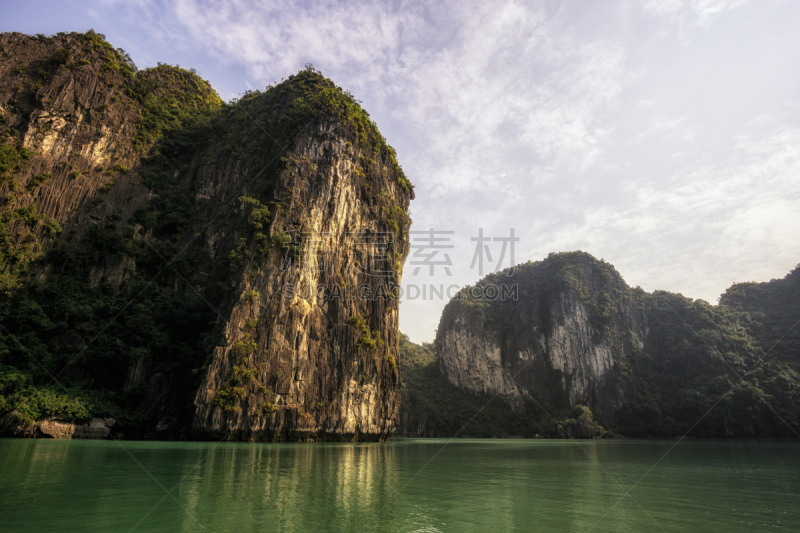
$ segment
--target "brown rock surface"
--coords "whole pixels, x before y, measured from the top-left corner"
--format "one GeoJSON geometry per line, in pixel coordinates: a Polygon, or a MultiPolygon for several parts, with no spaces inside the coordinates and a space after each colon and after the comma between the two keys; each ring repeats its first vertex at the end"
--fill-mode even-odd
{"type": "Polygon", "coordinates": [[[42,434],[47,437],[59,439],[102,439],[107,438],[116,421],[112,418],[94,418],[89,422],[82,424],[77,424],[65,422],[50,418],[38,421],[38,431],[42,434]]]}

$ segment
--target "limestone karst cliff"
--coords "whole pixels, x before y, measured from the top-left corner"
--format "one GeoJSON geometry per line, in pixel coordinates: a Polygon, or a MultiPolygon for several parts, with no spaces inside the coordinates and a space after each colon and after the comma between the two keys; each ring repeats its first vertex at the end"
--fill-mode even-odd
{"type": "Polygon", "coordinates": [[[227,104],[195,73],[164,65],[138,72],[127,56],[92,31],[44,37],[9,33],[0,35],[0,195],[2,202],[0,255],[0,413],[6,434],[37,435],[45,423],[87,424],[94,416],[113,424],[111,434],[129,437],[252,440],[384,440],[396,425],[399,405],[397,303],[391,288],[399,283],[407,250],[408,206],[413,192],[391,149],[353,97],[309,67],[276,86],[248,93],[227,104]]]}
{"type": "Polygon", "coordinates": [[[620,407],[623,397],[619,382],[618,361],[633,350],[642,348],[648,331],[646,319],[633,294],[613,267],[586,254],[573,256],[555,255],[540,263],[521,265],[510,275],[502,274],[488,277],[481,282],[516,286],[515,292],[508,291],[507,299],[494,301],[470,298],[468,288],[448,304],[442,316],[436,339],[442,373],[453,383],[468,390],[493,393],[521,409],[525,400],[534,399],[553,405],[573,405],[581,402],[608,415],[620,407]]]}
{"type": "MultiPolygon", "coordinates": [[[[796,293],[798,273],[767,284],[738,284],[727,291],[718,306],[661,291],[650,293],[630,288],[612,266],[583,252],[559,253],[486,277],[476,285],[516,286],[516,297],[489,299],[472,296],[494,292],[467,287],[444,308],[434,344],[440,375],[459,390],[478,395],[485,400],[474,411],[483,410],[490,400],[506,402],[519,415],[497,428],[508,433],[593,436],[599,432],[576,431],[584,417],[584,428],[594,418],[618,433],[633,436],[679,436],[687,432],[704,437],[792,436],[800,427],[797,333],[791,330],[800,302],[788,295],[796,293]],[[780,306],[779,312],[769,314],[772,306],[780,306]],[[591,412],[577,411],[587,405],[591,412]]],[[[430,413],[457,402],[455,392],[442,401],[425,403],[425,393],[411,383],[407,386],[417,396],[403,413],[402,434],[431,434],[430,413]]],[[[455,414],[468,427],[470,418],[455,414]]]]}

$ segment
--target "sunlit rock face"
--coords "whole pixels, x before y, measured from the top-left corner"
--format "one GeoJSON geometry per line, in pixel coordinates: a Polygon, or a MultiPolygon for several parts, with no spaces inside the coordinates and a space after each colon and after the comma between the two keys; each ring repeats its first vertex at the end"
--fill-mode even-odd
{"type": "Polygon", "coordinates": [[[524,264],[484,279],[479,284],[492,283],[508,287],[505,299],[490,300],[471,298],[467,289],[450,302],[443,313],[436,339],[442,373],[455,385],[476,392],[496,394],[520,411],[528,400],[559,407],[581,403],[609,416],[623,403],[624,396],[620,381],[619,363],[630,350],[642,349],[647,329],[643,311],[636,303],[636,295],[611,266],[584,253],[553,254],[542,262],[524,264]]]}
{"type": "Polygon", "coordinates": [[[315,237],[299,244],[295,258],[283,253],[271,255],[263,264],[247,266],[240,277],[239,298],[234,302],[225,331],[226,342],[214,351],[213,360],[196,397],[195,429],[215,437],[229,435],[239,439],[294,440],[384,440],[396,423],[399,406],[399,375],[396,367],[398,335],[398,305],[390,290],[401,281],[399,268],[409,251],[406,236],[394,234],[386,224],[387,208],[399,204],[406,210],[410,198],[398,185],[393,170],[381,163],[372,181],[366,185],[360,174],[360,154],[335,123],[327,123],[307,132],[296,142],[293,161],[276,190],[287,209],[279,211],[269,227],[272,236],[303,227],[303,233],[315,237]],[[245,395],[235,409],[225,410],[215,398],[232,384],[242,387],[245,395]],[[240,385],[231,382],[242,367],[257,369],[256,378],[240,385]],[[391,273],[377,275],[376,258],[392,257],[391,273]]]}

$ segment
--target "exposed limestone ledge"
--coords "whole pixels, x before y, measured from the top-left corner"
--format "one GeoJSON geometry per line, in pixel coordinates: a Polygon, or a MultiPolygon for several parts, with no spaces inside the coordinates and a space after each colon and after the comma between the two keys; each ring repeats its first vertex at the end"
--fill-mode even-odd
{"type": "Polygon", "coordinates": [[[46,419],[40,420],[38,429],[44,436],[53,438],[64,439],[102,439],[107,438],[116,421],[112,418],[93,418],[90,422],[83,424],[76,424],[64,422],[53,419],[46,419]]]}
{"type": "Polygon", "coordinates": [[[27,423],[19,417],[15,410],[0,418],[0,428],[6,428],[0,436],[23,437],[37,437],[61,439],[103,439],[108,438],[112,427],[116,424],[114,418],[94,418],[83,424],[78,424],[61,421],[50,417],[40,419],[32,423],[27,423]]]}

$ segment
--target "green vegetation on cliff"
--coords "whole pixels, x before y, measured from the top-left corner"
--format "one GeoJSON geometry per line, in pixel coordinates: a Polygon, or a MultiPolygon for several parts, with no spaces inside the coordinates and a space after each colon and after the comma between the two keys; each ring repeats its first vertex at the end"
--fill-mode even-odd
{"type": "Polygon", "coordinates": [[[721,295],[719,304],[748,313],[752,320],[748,323],[749,333],[758,340],[762,349],[766,352],[772,353],[782,361],[790,365],[796,372],[800,372],[800,298],[800,267],[793,270],[783,278],[762,283],[735,283],[721,295]]]}
{"type": "MultiPolygon", "coordinates": [[[[230,254],[233,269],[241,267],[245,261],[264,257],[270,236],[264,233],[270,214],[287,207],[280,198],[287,198],[287,191],[275,191],[278,175],[287,170],[293,173],[308,163],[290,153],[295,140],[302,132],[324,123],[333,123],[358,144],[363,171],[358,170],[367,180],[386,163],[392,166],[399,185],[407,192],[411,186],[397,163],[394,150],[388,145],[367,113],[352,96],[310,66],[277,85],[262,91],[249,91],[231,103],[223,103],[206,82],[194,74],[175,67],[161,65],[139,73],[129,91],[142,105],[142,121],[134,143],[147,154],[139,171],[148,187],[159,194],[152,202],[138,213],[136,221],[176,245],[202,210],[234,207],[247,213],[248,223],[241,224],[242,237],[230,254]],[[222,168],[243,164],[242,171],[247,177],[246,196],[240,191],[223,191],[205,201],[189,202],[186,198],[197,194],[186,174],[196,174],[200,166],[222,168]],[[253,215],[263,219],[254,224],[253,215]],[[201,154],[198,147],[206,147],[201,154]]],[[[203,224],[195,224],[191,231],[203,231],[203,224]]]]}
{"type": "Polygon", "coordinates": [[[440,437],[458,435],[464,437],[521,436],[530,433],[531,427],[526,419],[513,412],[510,406],[502,400],[486,395],[475,395],[452,384],[443,377],[438,367],[438,359],[433,345],[426,343],[419,345],[412,343],[406,335],[401,334],[399,343],[400,349],[400,367],[402,379],[401,394],[401,410],[398,434],[404,436],[440,437]]]}
{"type": "MultiPolygon", "coordinates": [[[[268,87],[265,91],[247,91],[230,109],[231,117],[247,127],[237,128],[240,142],[253,133],[263,143],[274,142],[280,151],[284,150],[305,127],[320,120],[334,120],[350,130],[355,136],[359,150],[368,167],[387,161],[394,171],[398,183],[407,193],[412,186],[399,164],[394,150],[380,133],[375,123],[351,93],[337,86],[308,64],[305,69],[277,85],[268,87]]],[[[264,160],[269,161],[270,155],[265,153],[264,160]]]]}
{"type": "MultiPolygon", "coordinates": [[[[38,391],[64,392],[60,385],[64,385],[73,397],[99,396],[108,401],[86,403],[87,416],[112,416],[118,419],[125,431],[135,432],[143,421],[138,408],[143,404],[154,405],[161,391],[148,391],[145,381],[126,388],[127,369],[136,364],[147,365],[163,375],[167,389],[178,396],[169,400],[182,406],[191,403],[192,384],[181,378],[189,369],[201,366],[214,344],[213,328],[214,314],[201,297],[186,289],[178,290],[147,280],[146,276],[156,277],[159,258],[142,250],[140,275],[116,287],[104,277],[95,285],[89,284],[93,269],[106,257],[127,257],[129,245],[111,229],[97,228],[76,247],[61,246],[50,251],[47,258],[50,263],[59,265],[60,270],[42,283],[30,282],[7,301],[0,312],[0,361],[26,374],[28,386],[17,393],[22,396],[28,391],[33,402],[38,391]]],[[[199,385],[199,377],[193,377],[194,385],[199,385]]]]}
{"type": "Polygon", "coordinates": [[[61,231],[61,226],[48,217],[39,212],[35,203],[27,207],[4,211],[0,213],[0,298],[4,295],[11,295],[22,286],[22,281],[31,262],[40,257],[41,251],[41,237],[51,237],[61,231]]]}
{"type": "Polygon", "coordinates": [[[793,436],[800,428],[800,376],[780,359],[797,359],[797,353],[769,353],[763,349],[764,339],[751,334],[757,327],[750,315],[725,305],[713,306],[702,300],[692,300],[679,295],[658,291],[645,297],[649,331],[644,350],[637,350],[620,363],[627,400],[615,418],[622,433],[633,436],[675,437],[685,434],[702,437],[793,436]]]}
{"type": "MultiPolygon", "coordinates": [[[[540,331],[551,332],[553,323],[564,325],[564,301],[577,298],[588,311],[593,344],[604,342],[614,355],[615,366],[601,398],[590,397],[582,400],[605,413],[603,425],[620,434],[633,437],[675,437],[687,434],[698,437],[791,437],[800,432],[800,268],[784,278],[766,283],[736,283],[721,296],[719,306],[661,291],[649,294],[638,288],[630,289],[612,266],[580,251],[549,255],[544,261],[526,263],[482,279],[475,287],[518,283],[519,298],[489,301],[471,296],[483,292],[467,287],[451,302],[442,317],[437,338],[450,328],[465,327],[496,337],[504,359],[518,346],[527,346],[523,338],[535,324],[540,331]],[[456,317],[469,323],[456,326],[456,317]]],[[[548,362],[546,380],[550,400],[542,405],[561,419],[569,402],[559,369],[551,368],[548,362]]],[[[426,402],[446,406],[439,398],[446,386],[439,386],[436,392],[420,387],[406,412],[412,417],[410,427],[429,416],[418,407],[426,402]]],[[[429,365],[426,379],[445,381],[437,367],[429,365]]],[[[411,391],[421,379],[413,374],[403,375],[411,391]]]]}
{"type": "MultiPolygon", "coordinates": [[[[474,287],[467,286],[453,298],[486,319],[487,326],[501,334],[513,334],[509,329],[512,323],[507,319],[522,302],[537,302],[538,308],[547,309],[565,293],[576,295],[590,310],[590,321],[601,339],[613,321],[620,322],[622,317],[627,314],[639,291],[627,287],[619,273],[608,263],[583,252],[550,253],[545,260],[525,263],[488,275],[476,283],[474,287]],[[518,286],[517,298],[473,298],[470,293],[483,294],[482,288],[490,285],[518,286]],[[609,294],[608,287],[612,288],[613,294],[609,294]]],[[[542,314],[543,326],[548,329],[552,317],[548,314],[542,314]]],[[[451,318],[444,314],[443,318],[445,326],[451,318]]]]}
{"type": "MultiPolygon", "coordinates": [[[[195,263],[192,256],[176,258],[166,273],[163,256],[175,257],[182,232],[172,232],[172,238],[145,245],[135,220],[121,220],[117,213],[90,228],[78,241],[61,241],[40,258],[41,240],[62,230],[59,225],[41,215],[34,206],[2,212],[2,287],[6,294],[0,313],[0,362],[19,387],[3,390],[0,413],[15,409],[18,419],[29,421],[40,416],[56,416],[65,421],[82,421],[94,416],[115,416],[121,429],[136,436],[146,419],[159,416],[162,407],[180,411],[188,407],[201,377],[189,374],[189,369],[201,367],[215,343],[214,312],[189,286],[176,286],[174,271],[187,276],[195,263]],[[137,364],[163,376],[163,385],[157,390],[148,390],[146,382],[126,383],[128,369],[137,364]],[[120,283],[103,275],[104,265],[127,261],[137,268],[120,283]],[[38,272],[50,267],[52,271],[42,282],[26,274],[33,260],[38,272]],[[21,236],[20,227],[27,227],[29,238],[21,236]],[[13,236],[4,228],[15,223],[13,236]],[[169,390],[170,398],[157,397],[169,390]]],[[[137,73],[123,52],[114,50],[100,35],[91,31],[78,36],[73,49],[58,53],[58,64],[79,68],[85,64],[100,71],[123,74],[110,83],[121,83],[142,115],[133,144],[146,153],[149,169],[162,163],[164,169],[198,147],[208,124],[223,104],[207,83],[192,73],[163,65],[137,73]]],[[[186,220],[193,213],[168,193],[174,191],[173,180],[158,183],[157,220],[161,232],[187,228],[186,220]]],[[[130,169],[117,162],[108,172],[126,172],[130,169]]],[[[89,210],[105,201],[100,196],[88,205],[89,210]]],[[[171,176],[182,167],[172,166],[171,176]]]]}
{"type": "Polygon", "coordinates": [[[31,375],[9,366],[0,366],[0,413],[15,411],[17,418],[29,425],[41,417],[58,415],[61,420],[69,422],[81,422],[89,419],[89,409],[86,402],[80,398],[81,390],[74,395],[65,393],[59,386],[45,387],[35,387],[30,384],[32,380],[31,375]]]}
{"type": "Polygon", "coordinates": [[[587,407],[580,405],[570,408],[554,409],[550,407],[546,412],[534,402],[525,402],[524,411],[515,412],[509,404],[501,399],[488,394],[474,394],[451,384],[441,373],[434,344],[426,343],[419,345],[411,342],[407,335],[400,333],[400,366],[402,378],[400,418],[397,435],[412,437],[449,437],[453,436],[481,438],[496,437],[590,437],[606,435],[607,431],[594,422],[592,413],[587,407]]]}
{"type": "Polygon", "coordinates": [[[16,147],[8,143],[5,138],[0,137],[0,185],[8,180],[12,179],[16,172],[20,170],[25,161],[29,159],[32,153],[23,147],[16,147]]]}
{"type": "Polygon", "coordinates": [[[199,143],[207,141],[207,136],[203,135],[213,119],[221,112],[225,105],[209,83],[193,73],[174,66],[159,64],[158,66],[141,72],[137,75],[136,83],[131,83],[127,88],[127,94],[141,103],[141,121],[133,142],[138,150],[152,158],[162,154],[176,155],[188,150],[196,149],[199,143]]]}

